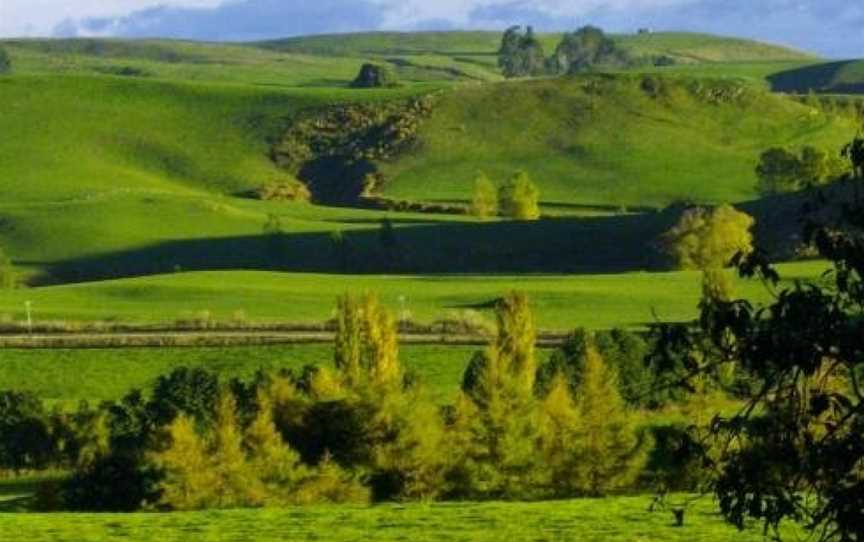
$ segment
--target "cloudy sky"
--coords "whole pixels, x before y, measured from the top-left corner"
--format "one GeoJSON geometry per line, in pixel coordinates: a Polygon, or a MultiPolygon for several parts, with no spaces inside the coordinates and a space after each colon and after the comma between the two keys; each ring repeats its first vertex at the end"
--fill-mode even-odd
{"type": "Polygon", "coordinates": [[[815,51],[832,58],[864,57],[864,1],[860,0],[0,0],[0,37],[39,36],[90,36],[165,37],[216,40],[256,40],[304,34],[369,30],[403,30],[469,28],[500,29],[511,24],[533,24],[543,30],[571,29],[589,22],[619,33],[646,26],[661,30],[693,30],[756,38],[815,51]]]}

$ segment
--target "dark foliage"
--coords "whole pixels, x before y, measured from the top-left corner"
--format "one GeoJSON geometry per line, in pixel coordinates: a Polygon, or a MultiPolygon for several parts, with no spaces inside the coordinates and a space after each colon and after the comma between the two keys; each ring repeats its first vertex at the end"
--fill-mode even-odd
{"type": "Polygon", "coordinates": [[[396,76],[390,68],[381,65],[369,63],[365,63],[361,68],[360,72],[351,84],[351,88],[384,88],[397,86],[396,76]]]}
{"type": "Polygon", "coordinates": [[[18,470],[28,468],[44,468],[53,457],[54,445],[47,419],[41,402],[33,393],[9,391],[1,391],[0,396],[0,466],[18,470]]]}
{"type": "Polygon", "coordinates": [[[542,75],[545,71],[545,56],[542,45],[535,35],[533,27],[528,26],[524,34],[520,26],[513,26],[505,31],[498,54],[498,63],[505,77],[511,78],[542,75]]]}
{"type": "Polygon", "coordinates": [[[143,466],[138,459],[127,454],[112,454],[98,460],[88,467],[77,472],[65,485],[63,495],[64,506],[69,509],[81,511],[120,512],[132,512],[140,509],[148,503],[156,503],[159,495],[155,485],[158,480],[158,473],[143,466]]]}
{"type": "Polygon", "coordinates": [[[12,62],[10,57],[7,51],[0,46],[0,74],[4,74],[10,72],[12,67],[12,62]]]}
{"type": "MultiPolygon", "coordinates": [[[[700,319],[694,326],[669,326],[664,329],[655,352],[656,367],[671,371],[683,385],[706,379],[718,382],[731,366],[750,384],[745,390],[746,407],[734,416],[716,416],[701,447],[690,448],[713,470],[713,488],[725,518],[742,529],[749,519],[762,520],[767,530],[776,534],[781,523],[788,520],[800,521],[820,540],[856,541],[864,539],[864,393],[860,381],[864,367],[864,234],[864,199],[848,204],[842,218],[828,223],[811,223],[808,238],[834,266],[822,282],[811,284],[799,283],[778,292],[772,304],[758,308],[745,300],[704,302],[700,319]]],[[[757,275],[776,287],[778,277],[757,254],[739,262],[744,275],[757,275]]]]}

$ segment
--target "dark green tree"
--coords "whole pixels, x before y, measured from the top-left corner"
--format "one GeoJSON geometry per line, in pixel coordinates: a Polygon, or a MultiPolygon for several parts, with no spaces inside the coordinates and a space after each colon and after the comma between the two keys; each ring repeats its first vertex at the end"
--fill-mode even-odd
{"type": "Polygon", "coordinates": [[[559,74],[568,74],[586,71],[600,65],[619,65],[627,62],[627,56],[624,52],[617,49],[615,42],[600,29],[592,26],[586,26],[576,31],[565,34],[555,51],[551,63],[555,72],[559,74]]]}
{"type": "Polygon", "coordinates": [[[11,59],[9,55],[6,50],[0,47],[0,74],[4,74],[10,72],[12,67],[11,59]]]}
{"type": "Polygon", "coordinates": [[[860,134],[855,137],[855,139],[844,147],[842,151],[842,156],[848,160],[852,168],[854,177],[857,179],[864,179],[864,137],[860,134]]]}
{"type": "Polygon", "coordinates": [[[725,518],[742,529],[750,519],[763,521],[768,531],[776,534],[784,521],[797,521],[813,533],[813,539],[825,541],[864,541],[864,388],[861,381],[864,368],[864,199],[844,195],[842,201],[826,202],[842,211],[842,219],[810,218],[806,238],[814,244],[823,258],[833,263],[833,271],[817,282],[799,282],[781,289],[778,275],[758,252],[740,261],[742,275],[760,277],[775,288],[773,302],[763,307],[744,300],[703,300],[700,319],[692,325],[662,325],[652,360],[652,365],[690,389],[710,380],[722,387],[731,367],[746,385],[736,390],[746,405],[733,415],[718,414],[705,435],[695,435],[684,448],[711,468],[713,489],[725,518]]]}
{"type": "Polygon", "coordinates": [[[545,71],[545,56],[542,44],[536,36],[532,27],[528,26],[523,35],[520,26],[514,26],[505,31],[499,51],[499,66],[506,77],[510,78],[542,75],[545,71]]]}

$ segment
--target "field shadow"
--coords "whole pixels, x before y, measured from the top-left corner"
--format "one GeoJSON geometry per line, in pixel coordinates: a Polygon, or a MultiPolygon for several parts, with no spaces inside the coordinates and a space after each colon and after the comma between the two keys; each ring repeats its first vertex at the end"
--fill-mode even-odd
{"type": "Polygon", "coordinates": [[[669,212],[619,216],[554,218],[530,222],[494,222],[490,223],[393,221],[396,226],[392,236],[385,240],[378,227],[344,232],[336,238],[331,232],[291,233],[167,241],[131,250],[106,253],[58,262],[48,266],[46,275],[37,280],[35,285],[123,278],[181,271],[230,270],[234,269],[356,274],[398,274],[597,273],[614,273],[638,270],[656,270],[664,267],[665,259],[654,246],[657,237],[675,222],[677,215],[669,212]]]}
{"type": "Polygon", "coordinates": [[[846,60],[803,67],[779,72],[768,77],[772,90],[776,92],[795,93],[807,93],[811,91],[820,92],[845,93],[864,93],[864,83],[852,84],[838,84],[836,80],[837,76],[846,67],[858,61],[852,60],[846,60]]]}

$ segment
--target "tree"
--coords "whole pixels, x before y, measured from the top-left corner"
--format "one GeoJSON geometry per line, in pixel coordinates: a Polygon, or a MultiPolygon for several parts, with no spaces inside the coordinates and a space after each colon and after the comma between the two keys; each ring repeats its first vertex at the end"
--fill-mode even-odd
{"type": "Polygon", "coordinates": [[[176,510],[193,510],[202,509],[212,504],[212,492],[216,482],[216,474],[212,469],[208,451],[204,442],[197,433],[195,421],[190,416],[180,415],[167,428],[169,443],[168,448],[153,457],[154,464],[165,474],[159,485],[161,493],[160,502],[176,510]]]}
{"type": "Polygon", "coordinates": [[[586,355],[579,387],[575,395],[579,421],[579,431],[575,454],[581,458],[574,473],[575,482],[586,494],[597,496],[628,485],[636,478],[645,460],[645,449],[637,435],[633,417],[627,410],[619,391],[616,372],[607,366],[595,348],[589,348],[586,355]]]}
{"type": "Polygon", "coordinates": [[[710,468],[711,488],[726,519],[741,529],[751,519],[763,522],[767,533],[779,536],[780,525],[792,520],[811,532],[811,539],[823,541],[852,541],[864,539],[864,389],[860,381],[864,372],[864,344],[861,340],[864,303],[864,203],[859,194],[844,193],[840,201],[825,201],[841,213],[810,219],[805,238],[814,243],[821,256],[832,263],[832,271],[817,280],[780,287],[780,275],[757,253],[741,262],[740,271],[744,276],[761,278],[772,287],[772,301],[762,306],[745,299],[703,302],[699,319],[691,324],[661,326],[652,365],[688,388],[707,378],[723,386],[723,375],[730,366],[746,385],[737,389],[743,407],[732,414],[717,414],[704,437],[694,433],[684,450],[710,468]]]}
{"type": "Polygon", "coordinates": [[[10,72],[12,67],[12,64],[10,56],[4,48],[0,47],[0,75],[10,72]]]}
{"type": "Polygon", "coordinates": [[[536,220],[540,217],[539,198],[539,190],[530,177],[527,172],[522,171],[517,173],[506,183],[498,189],[498,205],[501,215],[517,220],[526,221],[536,220]]]}
{"type": "Polygon", "coordinates": [[[499,58],[499,64],[505,77],[509,78],[541,75],[545,69],[545,56],[541,42],[535,36],[533,28],[529,25],[523,35],[520,26],[512,26],[505,31],[498,54],[499,58]]]}
{"type": "Polygon", "coordinates": [[[563,347],[554,352],[547,361],[538,370],[536,387],[539,394],[544,395],[548,392],[556,377],[560,375],[566,378],[571,387],[571,392],[575,393],[581,383],[583,367],[590,347],[596,348],[599,354],[618,375],[619,391],[629,404],[635,406],[656,406],[665,402],[666,397],[651,392],[653,376],[644,363],[650,348],[645,340],[637,334],[626,330],[616,329],[591,333],[584,329],[577,329],[569,335],[563,347]]]}
{"type": "Polygon", "coordinates": [[[771,148],[762,153],[756,169],[758,180],[757,188],[762,195],[771,195],[798,190],[801,186],[801,180],[802,174],[800,161],[794,153],[782,148],[771,148]]]}
{"type": "Polygon", "coordinates": [[[396,77],[391,69],[381,65],[369,63],[364,63],[357,76],[351,84],[352,88],[368,89],[369,88],[381,88],[394,87],[398,85],[396,77]]]}
{"type": "Polygon", "coordinates": [[[620,64],[626,62],[626,55],[617,49],[614,41],[606,35],[601,29],[591,26],[586,26],[572,33],[566,33],[557,47],[552,59],[552,64],[555,71],[560,74],[569,74],[587,71],[598,65],[605,64],[620,64]]]}
{"type": "Polygon", "coordinates": [[[856,179],[864,179],[864,136],[859,134],[848,144],[842,149],[842,156],[847,159],[851,166],[852,167],[853,175],[856,179]]]}
{"type": "Polygon", "coordinates": [[[798,154],[783,148],[772,148],[762,153],[756,172],[758,178],[757,189],[762,195],[772,195],[796,191],[820,186],[844,176],[848,171],[847,165],[840,159],[821,149],[808,145],[801,148],[798,154]]]}
{"type": "Polygon", "coordinates": [[[497,192],[495,186],[489,178],[484,173],[479,173],[474,182],[474,190],[471,205],[471,214],[476,217],[484,219],[498,215],[498,209],[497,192]]]}
{"type": "Polygon", "coordinates": [[[753,237],[751,230],[756,223],[752,217],[727,205],[722,205],[711,210],[700,207],[689,208],[685,211],[677,224],[661,238],[661,243],[666,253],[673,257],[678,267],[683,269],[710,270],[721,269],[728,266],[737,254],[750,254],[753,250],[753,237]]]}
{"type": "Polygon", "coordinates": [[[41,400],[31,393],[8,391],[1,391],[0,396],[0,467],[17,470],[46,468],[53,456],[54,444],[50,434],[46,416],[41,400]]]}
{"type": "Polygon", "coordinates": [[[369,383],[384,387],[398,384],[402,377],[402,371],[398,356],[398,331],[395,318],[383,308],[376,297],[370,294],[364,297],[362,302],[347,294],[338,300],[336,344],[334,357],[335,365],[345,383],[350,387],[369,383]]]}
{"type": "Polygon", "coordinates": [[[536,369],[535,346],[536,334],[527,296],[513,292],[499,302],[496,312],[498,320],[498,335],[485,354],[476,358],[475,367],[469,368],[464,379],[463,394],[457,402],[450,425],[451,447],[458,456],[454,460],[454,471],[449,478],[459,481],[455,492],[463,496],[478,497],[524,497],[530,494],[536,484],[538,458],[535,451],[539,428],[539,408],[533,392],[536,369]]]}

